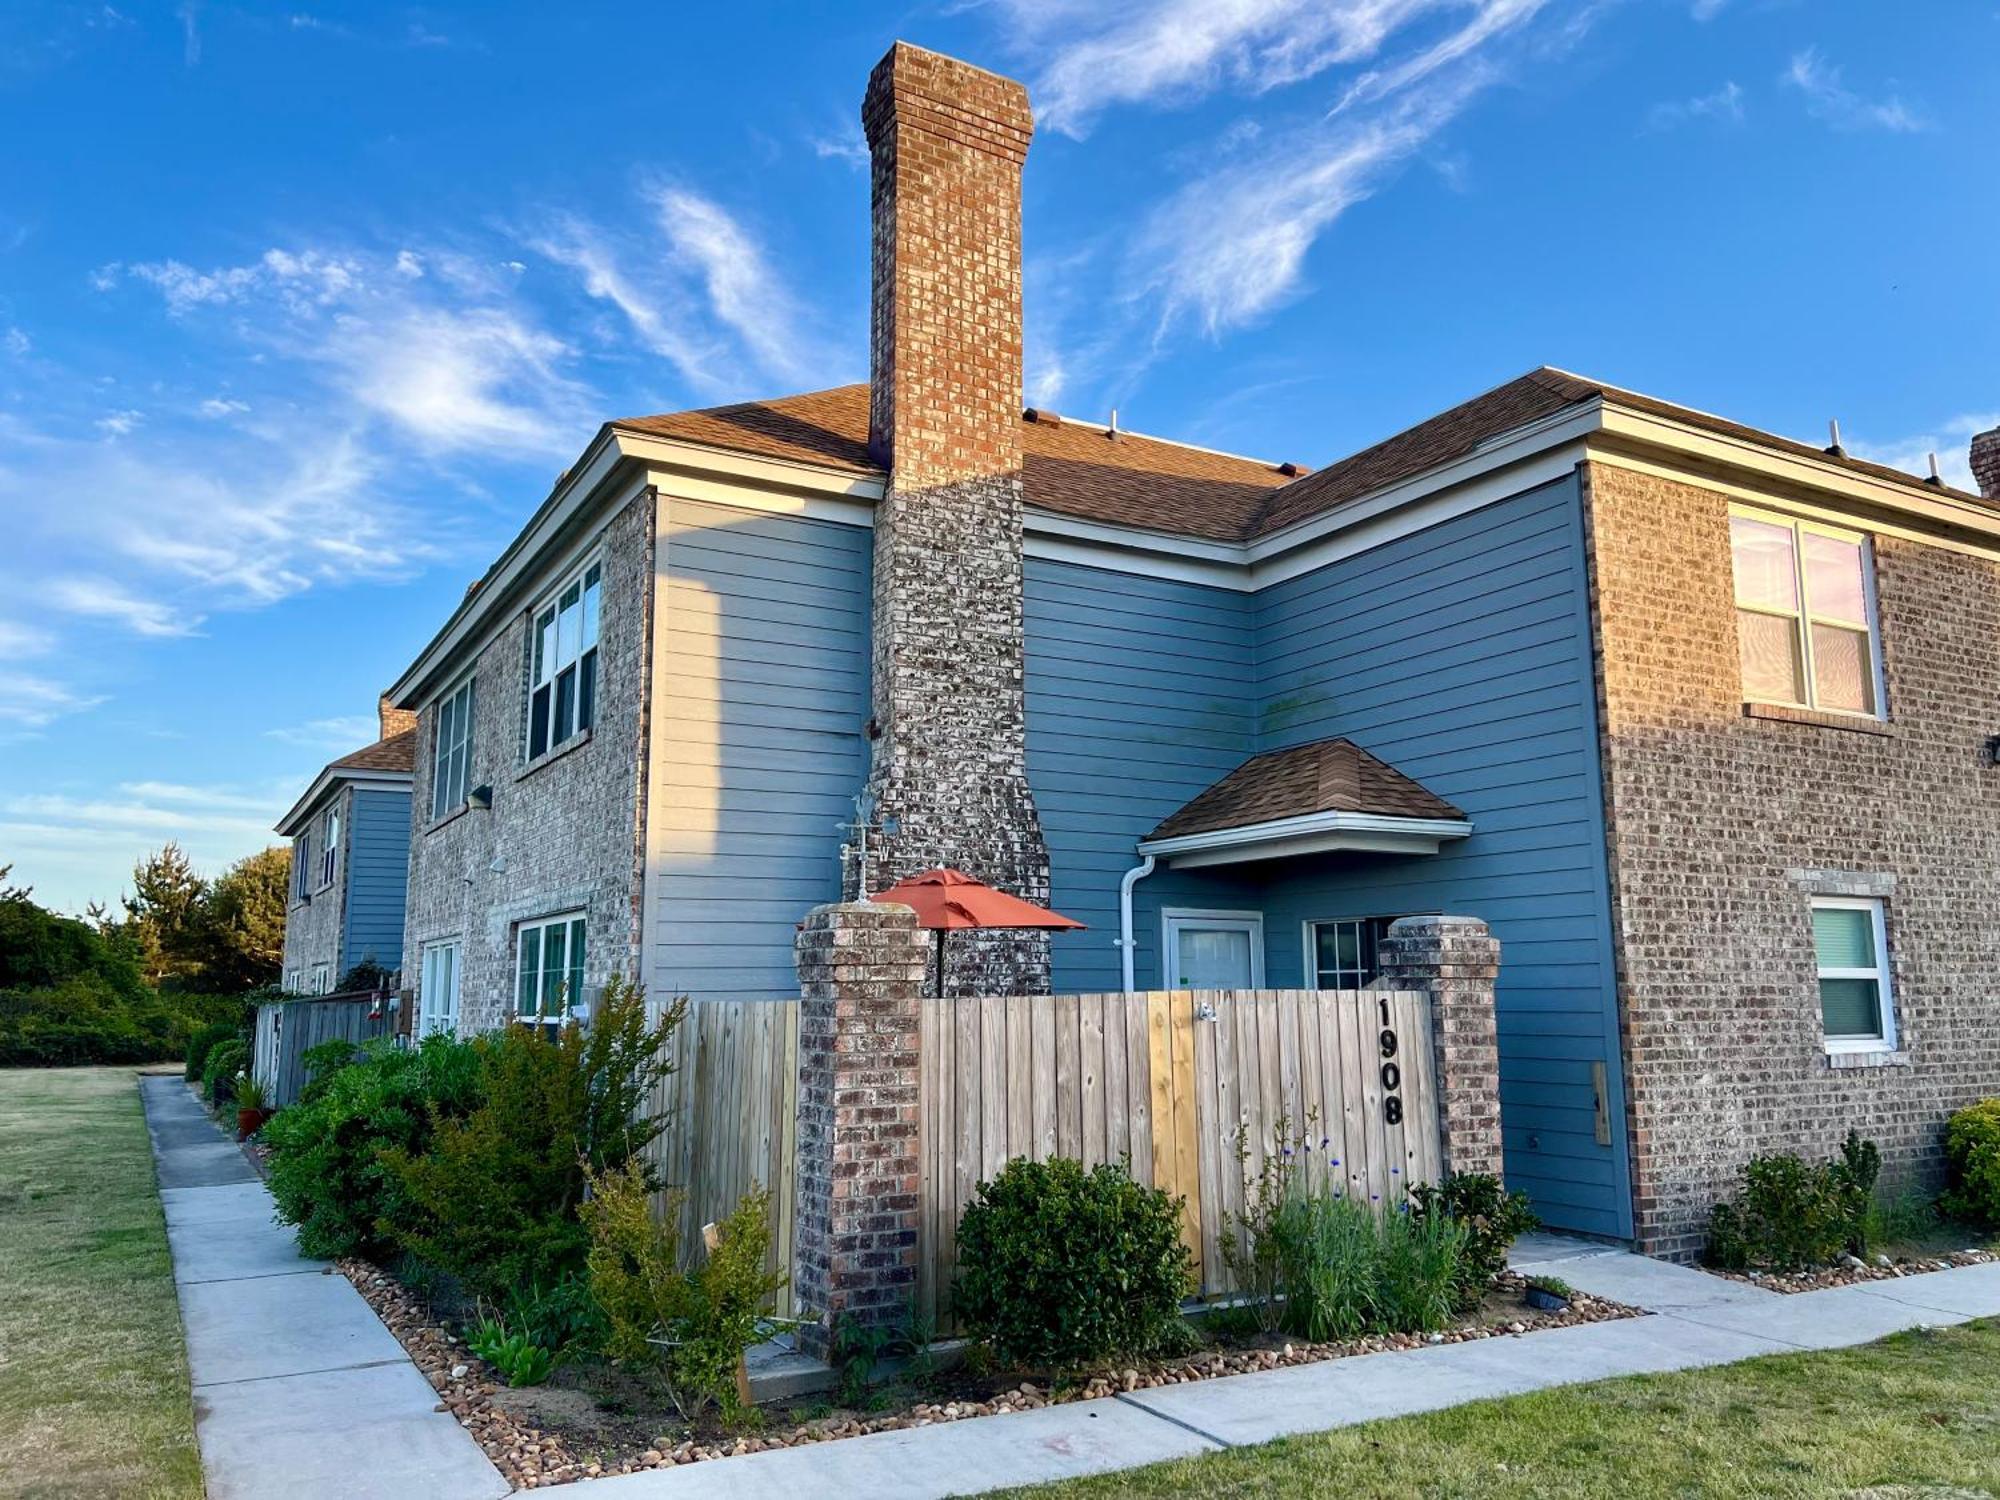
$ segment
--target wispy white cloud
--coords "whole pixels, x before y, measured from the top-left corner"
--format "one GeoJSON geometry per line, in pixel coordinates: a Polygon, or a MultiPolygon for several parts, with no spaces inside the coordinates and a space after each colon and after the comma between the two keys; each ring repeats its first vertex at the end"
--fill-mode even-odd
{"type": "Polygon", "coordinates": [[[185,65],[190,68],[199,64],[202,54],[202,43],[198,27],[197,7],[193,0],[183,0],[175,12],[183,27],[183,52],[185,65]]]}
{"type": "Polygon", "coordinates": [[[88,577],[68,577],[55,580],[46,587],[45,596],[52,607],[69,614],[115,622],[143,636],[160,638],[195,634],[203,620],[200,615],[184,616],[163,602],[138,597],[109,579],[88,577]]]}
{"type": "Polygon", "coordinates": [[[816,156],[822,159],[838,160],[858,169],[868,166],[870,158],[866,142],[858,125],[849,120],[840,128],[832,132],[810,136],[809,142],[816,156]]]}
{"type": "Polygon", "coordinates": [[[1827,63],[1818,49],[1809,47],[1795,54],[1780,77],[1784,84],[1799,91],[1810,114],[1837,129],[1878,129],[1896,133],[1915,133],[1931,128],[1928,118],[1892,93],[1877,99],[1869,99],[1844,86],[1842,68],[1827,63]]]}
{"type": "Polygon", "coordinates": [[[0,620],[0,659],[16,660],[43,655],[52,649],[56,638],[47,630],[7,620],[0,620]]]}
{"type": "Polygon", "coordinates": [[[1694,121],[1708,121],[1726,125],[1740,124],[1745,119],[1744,92],[1735,81],[1726,81],[1721,87],[1709,93],[1677,101],[1664,101],[1653,106],[1647,117],[1648,128],[1657,131],[1670,130],[1694,121]]]}
{"type": "Polygon", "coordinates": [[[144,421],[144,413],[138,410],[127,409],[110,412],[97,419],[94,424],[98,431],[113,437],[123,437],[133,432],[144,421]]]}
{"type": "Polygon", "coordinates": [[[202,400],[198,408],[198,414],[207,419],[216,420],[247,413],[251,410],[249,404],[232,398],[213,397],[202,400]]]}
{"type": "Polygon", "coordinates": [[[2000,411],[1961,413],[1938,423],[1933,430],[1880,441],[1848,434],[1842,438],[1847,449],[1856,456],[1922,477],[1928,475],[1929,454],[1936,453],[1944,483],[1975,494],[1979,491],[1970,467],[1969,454],[1970,439],[1978,433],[2000,427],[2000,411]]]}
{"type": "Polygon", "coordinates": [[[1708,22],[1720,15],[1731,0],[1691,0],[1690,13],[1697,22],[1708,22]]]}
{"type": "Polygon", "coordinates": [[[769,264],[764,248],[735,218],[714,201],[683,187],[661,186],[651,191],[656,220],[676,261],[703,287],[714,316],[740,339],[762,370],[791,382],[811,379],[815,339],[806,331],[801,307],[769,264]]]}
{"type": "Polygon", "coordinates": [[[103,697],[80,693],[65,683],[50,677],[10,670],[0,672],[0,738],[18,737],[19,733],[40,731],[59,718],[96,706],[104,701],[103,697]]]}
{"type": "Polygon", "coordinates": [[[126,278],[150,284],[160,291],[171,314],[185,315],[202,306],[233,304],[267,292],[293,313],[326,306],[360,290],[363,272],[356,260],[313,249],[296,252],[275,247],[251,264],[200,271],[175,259],[126,265],[114,263],[100,268],[91,278],[94,288],[108,292],[126,278]]]}
{"type": "Polygon", "coordinates": [[[374,717],[357,715],[321,718],[302,723],[265,730],[266,737],[288,744],[332,752],[348,751],[375,742],[380,725],[374,717]]]}
{"type": "Polygon", "coordinates": [[[14,358],[23,358],[31,352],[33,346],[29,335],[19,328],[10,326],[0,333],[0,350],[14,358]]]}

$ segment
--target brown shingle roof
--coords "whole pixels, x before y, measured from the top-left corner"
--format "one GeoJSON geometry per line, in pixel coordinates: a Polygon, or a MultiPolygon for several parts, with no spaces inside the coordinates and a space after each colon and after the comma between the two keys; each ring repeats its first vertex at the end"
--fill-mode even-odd
{"type": "MultiPolygon", "coordinates": [[[[1696,410],[1545,367],[1495,388],[1318,471],[1293,480],[1272,464],[1125,433],[1113,438],[1095,426],[1023,416],[1024,486],[1029,506],[1075,518],[1212,540],[1239,541],[1264,536],[1460,458],[1517,427],[1599,398],[1781,452],[1817,459],[1923,493],[1999,508],[1975,494],[1931,485],[1913,475],[1861,459],[1842,457],[1696,410]]],[[[622,429],[769,457],[832,466],[860,473],[880,473],[867,450],[867,386],[858,384],[785,398],[614,422],[622,429]]]]}
{"type": "Polygon", "coordinates": [[[417,731],[413,728],[384,739],[331,762],[326,769],[410,773],[413,769],[417,731]]]}
{"type": "Polygon", "coordinates": [[[1157,840],[1230,829],[1323,812],[1350,812],[1384,816],[1432,819],[1463,819],[1462,811],[1346,739],[1335,738],[1254,756],[1193,799],[1152,831],[1147,839],[1157,840]]]}

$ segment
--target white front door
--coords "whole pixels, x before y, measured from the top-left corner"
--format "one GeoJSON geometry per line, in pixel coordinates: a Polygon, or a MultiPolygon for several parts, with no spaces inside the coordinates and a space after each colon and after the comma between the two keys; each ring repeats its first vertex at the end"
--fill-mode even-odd
{"type": "Polygon", "coordinates": [[[419,1038],[439,1033],[456,1034],[458,1018],[460,977],[460,950],[458,942],[433,944],[424,950],[419,1001],[419,1038]]]}
{"type": "Polygon", "coordinates": [[[1164,912],[1165,936],[1163,948],[1167,964],[1167,987],[1173,989],[1249,989],[1263,986],[1263,921],[1259,912],[1171,911],[1164,912]]]}

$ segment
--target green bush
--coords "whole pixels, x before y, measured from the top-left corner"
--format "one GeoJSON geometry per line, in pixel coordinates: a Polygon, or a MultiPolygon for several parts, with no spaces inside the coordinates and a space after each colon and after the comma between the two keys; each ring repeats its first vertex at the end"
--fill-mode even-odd
{"type": "Polygon", "coordinates": [[[682,1270],[678,1230],[684,1194],[670,1191],[663,1215],[652,1212],[650,1182],[640,1162],[628,1161],[618,1168],[589,1176],[591,1193],[580,1209],[590,1238],[587,1260],[590,1289],[606,1320],[606,1350],[619,1361],[656,1368],[683,1419],[691,1422],[713,1405],[733,1422],[744,1417],[734,1375],[743,1353],[762,1338],[764,1304],[786,1279],[765,1270],[770,1241],[768,1192],[753,1189],[719,1226],[716,1246],[695,1270],[682,1270]]]}
{"type": "Polygon", "coordinates": [[[1509,1249],[1517,1237],[1541,1227],[1525,1193],[1507,1191],[1498,1176],[1485,1173],[1449,1174],[1440,1184],[1414,1184],[1409,1193],[1411,1216],[1421,1225],[1442,1217],[1456,1223],[1464,1233],[1464,1248],[1458,1259],[1457,1305],[1464,1310],[1477,1306],[1494,1277],[1506,1268],[1509,1249]]]}
{"type": "Polygon", "coordinates": [[[267,1178],[282,1220],[297,1226],[300,1250],[309,1256],[383,1255],[394,1247],[379,1226],[400,1217],[399,1179],[381,1163],[386,1148],[421,1154],[439,1122],[461,1117],[479,1102],[482,1080],[481,1056],[475,1044],[435,1035],[406,1051],[383,1041],[367,1045],[358,1061],[331,1074],[319,1096],[280,1112],[265,1127],[260,1138],[269,1151],[267,1178]]]}
{"type": "Polygon", "coordinates": [[[205,1024],[192,1033],[186,1046],[184,1065],[184,1077],[191,1082],[205,1077],[205,1064],[212,1049],[222,1043],[239,1038],[239,1029],[234,1023],[218,1021],[205,1024]]]}
{"type": "Polygon", "coordinates": [[[1378,1324],[1386,1332],[1430,1332],[1444,1328],[1465,1296],[1466,1266],[1472,1233],[1464,1222],[1442,1213],[1422,1214],[1403,1208],[1384,1214],[1381,1223],[1382,1260],[1377,1307],[1378,1324]]]}
{"type": "Polygon", "coordinates": [[[305,1049],[300,1056],[305,1078],[299,1092],[298,1103],[309,1104],[323,1096],[331,1086],[333,1076],[341,1069],[360,1061],[364,1055],[362,1044],[343,1038],[336,1038],[305,1049]]]}
{"type": "Polygon", "coordinates": [[[991,1181],[981,1185],[958,1226],[957,1311],[968,1329],[1011,1363],[1063,1368],[1162,1349],[1184,1335],[1178,1305],[1192,1287],[1191,1256],[1179,1237],[1182,1200],[1135,1182],[1124,1164],[1103,1164],[1087,1172],[1075,1159],[1057,1158],[1044,1162],[1014,1159],[991,1181]]]}
{"type": "Polygon", "coordinates": [[[1863,1241],[1871,1198],[1858,1179],[1873,1143],[1849,1141],[1863,1148],[1860,1157],[1845,1152],[1841,1159],[1811,1164],[1790,1153],[1753,1157],[1742,1170],[1742,1190],[1736,1202],[1716,1203],[1711,1213],[1707,1254],[1711,1263],[1723,1269],[1804,1269],[1826,1265],[1863,1241]]]}
{"type": "Polygon", "coordinates": [[[2000,1227],[2000,1099],[1989,1099],[1952,1114],[1946,1128],[1945,1149],[1950,1185],[1941,1205],[1953,1216],[1985,1227],[2000,1227]]]}
{"type": "Polygon", "coordinates": [[[1381,1242],[1377,1217],[1370,1207],[1343,1196],[1320,1194],[1292,1199],[1277,1213],[1270,1235],[1277,1264],[1271,1306],[1279,1308],[1282,1325],[1299,1336],[1318,1341],[1353,1338],[1375,1326],[1382,1267],[1381,1242]]]}
{"type": "Polygon", "coordinates": [[[241,1040],[233,1038],[222,1042],[210,1050],[203,1069],[203,1093],[212,1104],[220,1105],[232,1099],[236,1075],[248,1068],[250,1050],[241,1040]]]}
{"type": "Polygon", "coordinates": [[[455,1276],[476,1296],[495,1301],[517,1286],[555,1282],[583,1267],[589,1237],[577,1215],[589,1172],[607,1172],[638,1158],[663,1124],[646,1110],[655,1085],[671,1071],[671,1037],[686,1008],[678,1003],[649,1028],[642,993],[618,980],[605,988],[589,1028],[570,1022],[552,1039],[539,1027],[514,1027],[475,1042],[481,1062],[482,1098],[465,1117],[443,1120],[422,1150],[392,1145],[381,1158],[400,1190],[382,1228],[402,1249],[455,1276]]]}

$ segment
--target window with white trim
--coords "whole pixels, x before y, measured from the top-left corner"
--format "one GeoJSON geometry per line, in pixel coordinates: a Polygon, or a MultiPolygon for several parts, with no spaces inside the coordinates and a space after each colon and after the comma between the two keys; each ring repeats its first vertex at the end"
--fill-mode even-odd
{"type": "Polygon", "coordinates": [[[602,563],[593,559],[567,578],[534,613],[531,628],[527,753],[530,761],[592,727],[594,720],[602,563]]]}
{"type": "Polygon", "coordinates": [[[1365,918],[1312,921],[1307,924],[1307,962],[1313,988],[1325,990],[1356,990],[1373,983],[1379,974],[1378,946],[1394,917],[1365,918]]]}
{"type": "Polygon", "coordinates": [[[586,927],[584,914],[574,912],[519,925],[516,938],[516,1015],[522,1021],[558,1025],[582,1007],[586,927]]]}
{"type": "Polygon", "coordinates": [[[341,833],[341,817],[337,808],[330,808],[325,815],[322,827],[322,846],[319,857],[319,886],[323,888],[333,884],[337,874],[341,833]]]}
{"type": "Polygon", "coordinates": [[[1894,1050],[1895,1021],[1886,936],[1884,902],[1875,898],[1817,897],[1811,903],[1819,1001],[1827,1050],[1894,1050]]]}
{"type": "Polygon", "coordinates": [[[461,972],[461,947],[457,940],[427,945],[423,950],[419,994],[419,1038],[437,1034],[454,1035],[457,1031],[461,972]]]}
{"type": "Polygon", "coordinates": [[[311,894],[313,867],[311,834],[300,834],[295,840],[293,851],[292,879],[294,901],[304,902],[311,894]]]}
{"type": "Polygon", "coordinates": [[[331,993],[333,988],[333,976],[330,964],[321,963],[313,966],[310,992],[315,995],[325,995],[331,993]]]}
{"type": "Polygon", "coordinates": [[[1806,521],[1732,507],[1730,519],[1736,611],[1743,694],[1749,701],[1867,715],[1879,715],[1879,652],[1874,620],[1871,549],[1866,535],[1806,521]]]}
{"type": "Polygon", "coordinates": [[[434,761],[432,779],[432,818],[437,819],[465,803],[469,792],[469,759],[474,713],[474,680],[468,679],[438,704],[434,733],[434,761]]]}

